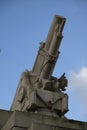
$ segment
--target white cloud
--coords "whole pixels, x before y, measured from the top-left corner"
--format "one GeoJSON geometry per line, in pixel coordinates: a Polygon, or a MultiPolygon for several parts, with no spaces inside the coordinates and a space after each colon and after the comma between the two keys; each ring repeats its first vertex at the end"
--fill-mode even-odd
{"type": "MultiPolygon", "coordinates": [[[[69,85],[67,86],[69,86],[68,91],[69,89],[70,95],[68,96],[72,96],[70,98],[70,100],[74,100],[69,102],[73,104],[69,105],[73,108],[71,112],[74,110],[75,110],[75,114],[80,116],[80,119],[82,116],[82,120],[85,120],[85,118],[87,122],[87,67],[84,67],[80,69],[78,73],[76,72],[74,72],[70,73],[69,81],[69,85]]],[[[77,118],[78,120],[78,117],[77,118]]]]}
{"type": "Polygon", "coordinates": [[[87,88],[86,85],[87,87],[87,68],[85,67],[83,67],[83,69],[82,67],[78,73],[74,72],[73,71],[70,75],[70,80],[69,78],[70,81],[68,82],[72,85],[78,86],[73,89],[77,88],[76,89],[78,88],[81,89],[87,88]]]}

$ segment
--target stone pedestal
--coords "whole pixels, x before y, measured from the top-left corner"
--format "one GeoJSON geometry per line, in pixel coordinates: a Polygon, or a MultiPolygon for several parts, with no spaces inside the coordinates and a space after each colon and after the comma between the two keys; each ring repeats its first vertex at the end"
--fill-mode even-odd
{"type": "Polygon", "coordinates": [[[64,119],[57,117],[53,116],[49,116],[35,113],[25,112],[16,111],[12,112],[10,111],[6,111],[0,110],[0,130],[87,130],[87,124],[86,122],[82,122],[73,120],[64,119]]]}

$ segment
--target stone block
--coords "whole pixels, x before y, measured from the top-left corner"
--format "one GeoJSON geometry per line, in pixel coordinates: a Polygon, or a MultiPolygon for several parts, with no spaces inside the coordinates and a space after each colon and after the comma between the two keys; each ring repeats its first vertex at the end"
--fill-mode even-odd
{"type": "MultiPolygon", "coordinates": [[[[11,114],[8,118],[8,119],[2,127],[1,130],[87,130],[87,124],[86,122],[76,121],[77,120],[64,119],[57,117],[44,115],[35,113],[28,112],[14,111],[15,112],[11,112],[11,114]]],[[[1,121],[0,119],[0,123],[1,125],[1,121]]]]}
{"type": "Polygon", "coordinates": [[[25,128],[21,128],[16,127],[12,128],[12,130],[28,130],[25,128]]]}
{"type": "Polygon", "coordinates": [[[5,125],[5,124],[9,118],[12,113],[11,111],[7,111],[0,109],[0,128],[5,125]]]}

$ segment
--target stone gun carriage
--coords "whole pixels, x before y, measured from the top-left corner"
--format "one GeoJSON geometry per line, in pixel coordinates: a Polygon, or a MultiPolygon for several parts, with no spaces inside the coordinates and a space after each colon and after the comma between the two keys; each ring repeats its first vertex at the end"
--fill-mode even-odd
{"type": "Polygon", "coordinates": [[[45,42],[41,42],[34,66],[32,70],[33,71],[28,71],[28,70],[24,72],[23,73],[19,82],[13,102],[11,108],[12,111],[16,110],[23,111],[27,111],[34,112],[51,115],[58,116],[63,116],[68,110],[68,96],[62,91],[65,91],[65,87],[67,86],[67,82],[68,82],[65,76],[65,73],[59,78],[52,76],[53,71],[57,60],[60,52],[59,51],[60,44],[63,37],[62,34],[63,29],[66,19],[63,17],[55,15],[51,26],[49,31],[45,42]]]}

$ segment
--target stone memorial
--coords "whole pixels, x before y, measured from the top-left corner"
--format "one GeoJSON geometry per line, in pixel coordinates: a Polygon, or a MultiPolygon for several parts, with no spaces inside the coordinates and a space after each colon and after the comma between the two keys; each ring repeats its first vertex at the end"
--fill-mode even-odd
{"type": "Polygon", "coordinates": [[[62,37],[62,32],[66,19],[62,17],[55,16],[52,24],[47,37],[46,42],[41,42],[34,66],[32,70],[33,71],[26,71],[22,74],[16,93],[11,109],[12,111],[16,110],[25,111],[31,111],[40,113],[40,112],[45,114],[45,113],[57,115],[61,117],[62,116],[68,111],[68,98],[67,94],[64,94],[63,91],[65,91],[65,87],[67,86],[67,80],[64,73],[60,78],[57,78],[52,76],[53,70],[55,66],[57,60],[59,56],[59,49],[63,35],[62,37]]]}
{"type": "Polygon", "coordinates": [[[59,78],[52,76],[54,68],[60,53],[59,50],[60,45],[63,37],[62,33],[66,20],[67,19],[61,16],[55,15],[51,26],[49,31],[45,42],[41,42],[40,45],[36,59],[32,70],[23,72],[18,85],[10,111],[0,110],[0,130],[51,130],[87,130],[87,123],[68,119],[64,116],[68,111],[68,96],[65,92],[66,88],[68,84],[68,81],[64,72],[59,78]]]}

